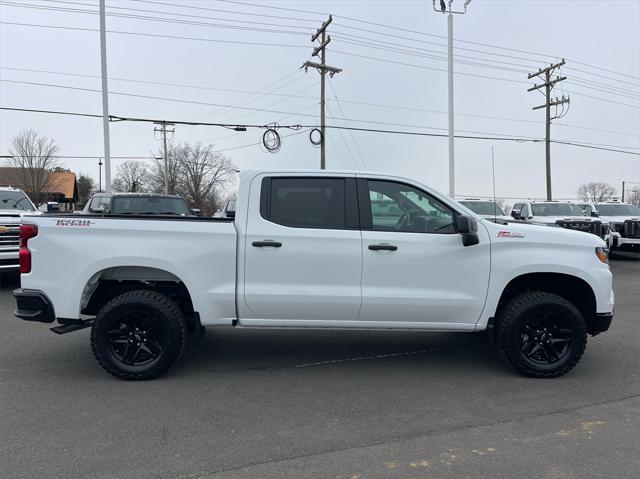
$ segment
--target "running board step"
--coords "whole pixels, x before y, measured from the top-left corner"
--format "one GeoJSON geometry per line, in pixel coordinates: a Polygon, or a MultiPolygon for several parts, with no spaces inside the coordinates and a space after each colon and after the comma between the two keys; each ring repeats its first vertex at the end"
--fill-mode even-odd
{"type": "Polygon", "coordinates": [[[65,334],[87,328],[92,325],[93,320],[89,320],[87,321],[81,321],[81,322],[65,324],[58,326],[50,328],[51,331],[55,333],[60,335],[65,334]]]}

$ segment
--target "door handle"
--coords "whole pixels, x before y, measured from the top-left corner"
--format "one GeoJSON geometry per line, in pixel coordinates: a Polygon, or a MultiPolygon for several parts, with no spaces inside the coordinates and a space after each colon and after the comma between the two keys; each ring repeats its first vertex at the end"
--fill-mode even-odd
{"type": "Polygon", "coordinates": [[[395,251],[399,248],[397,246],[385,243],[381,243],[383,244],[372,244],[368,246],[368,249],[373,251],[386,250],[391,251],[395,251]]]}
{"type": "Polygon", "coordinates": [[[274,247],[278,248],[282,246],[282,243],[271,240],[266,240],[262,241],[254,241],[251,246],[258,247],[274,247]]]}

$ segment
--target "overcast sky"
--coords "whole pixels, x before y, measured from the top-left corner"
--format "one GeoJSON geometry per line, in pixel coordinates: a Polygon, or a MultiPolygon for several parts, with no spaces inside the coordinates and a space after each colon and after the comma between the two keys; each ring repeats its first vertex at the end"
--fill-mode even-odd
{"type": "MultiPolygon", "coordinates": [[[[110,114],[122,116],[172,120],[265,124],[269,123],[314,125],[319,122],[319,74],[298,69],[312,52],[311,34],[330,13],[334,16],[326,63],[345,70],[330,81],[336,94],[327,86],[328,125],[344,125],[343,112],[353,127],[443,134],[447,132],[446,16],[433,11],[431,1],[354,1],[238,2],[207,0],[107,0],[107,12],[123,16],[107,15],[107,30],[136,34],[107,33],[110,114]],[[183,102],[122,95],[117,93],[162,97],[183,102]],[[166,83],[161,85],[121,79],[166,83]]],[[[473,0],[466,14],[455,16],[456,62],[455,91],[456,129],[459,135],[544,138],[544,110],[530,110],[543,102],[543,95],[528,91],[527,72],[566,57],[561,73],[568,77],[553,92],[572,96],[569,112],[552,126],[552,139],[632,152],[636,155],[556,144],[552,145],[553,192],[555,197],[575,197],[579,184],[603,180],[620,188],[622,180],[640,182],[640,1],[473,0]]],[[[7,80],[100,90],[100,57],[98,0],[0,0],[0,106],[102,114],[100,92],[15,83],[7,80]],[[16,70],[17,69],[79,74],[86,77],[16,70]],[[56,29],[33,25],[66,27],[56,29]],[[79,13],[68,9],[96,12],[79,13]]],[[[387,171],[413,177],[445,192],[448,184],[448,151],[446,138],[328,130],[327,168],[387,171]]],[[[544,143],[457,139],[456,144],[456,182],[459,195],[491,196],[491,145],[495,150],[497,196],[536,198],[545,195],[544,143]]],[[[321,151],[310,144],[307,131],[284,139],[280,151],[271,155],[258,146],[263,131],[234,132],[220,128],[177,125],[173,142],[211,142],[240,168],[317,168],[321,151]]],[[[6,154],[11,137],[29,127],[56,140],[64,156],[103,155],[102,119],[0,111],[0,154],[6,154]]],[[[147,156],[162,145],[154,136],[153,124],[122,122],[111,124],[112,156],[147,156]]],[[[96,159],[64,159],[65,167],[98,177],[96,159]]],[[[113,171],[125,159],[113,159],[113,171]]],[[[283,137],[297,132],[281,129],[283,137]]]]}

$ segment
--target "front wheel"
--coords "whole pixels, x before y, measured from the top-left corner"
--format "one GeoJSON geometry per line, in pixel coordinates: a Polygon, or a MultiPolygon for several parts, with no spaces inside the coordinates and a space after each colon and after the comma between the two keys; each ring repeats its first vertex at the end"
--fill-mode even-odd
{"type": "Polygon", "coordinates": [[[158,292],[146,290],[139,290],[125,293],[114,298],[102,307],[92,325],[91,338],[92,350],[97,361],[107,372],[121,379],[132,380],[152,379],[162,374],[174,364],[184,350],[186,339],[186,328],[184,316],[177,305],[168,297],[158,292]]]}
{"type": "Polygon", "coordinates": [[[587,339],[586,325],[582,314],[572,303],[557,295],[545,292],[529,292],[514,297],[502,308],[495,321],[495,345],[503,359],[521,373],[529,377],[548,378],[562,376],[578,364],[585,350],[587,339]]]}

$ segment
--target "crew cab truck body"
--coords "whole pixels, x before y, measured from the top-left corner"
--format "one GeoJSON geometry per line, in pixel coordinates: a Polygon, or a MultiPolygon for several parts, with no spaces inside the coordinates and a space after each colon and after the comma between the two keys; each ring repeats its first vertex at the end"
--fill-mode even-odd
{"type": "Polygon", "coordinates": [[[562,375],[578,363],[586,345],[586,336],[608,330],[613,313],[612,279],[602,240],[593,235],[557,228],[541,228],[524,224],[500,225],[483,220],[456,202],[415,181],[390,175],[319,171],[243,172],[237,201],[235,218],[205,218],[64,216],[26,218],[21,233],[23,247],[22,288],[15,291],[18,318],[61,324],[52,330],[62,333],[91,326],[91,344],[98,362],[109,372],[123,379],[144,379],[158,376],[173,364],[184,348],[187,333],[210,325],[258,328],[315,328],[487,332],[503,357],[519,371],[530,376],[551,377],[562,375]]]}

